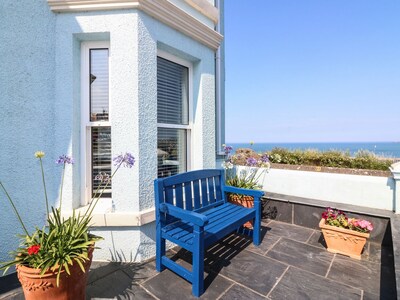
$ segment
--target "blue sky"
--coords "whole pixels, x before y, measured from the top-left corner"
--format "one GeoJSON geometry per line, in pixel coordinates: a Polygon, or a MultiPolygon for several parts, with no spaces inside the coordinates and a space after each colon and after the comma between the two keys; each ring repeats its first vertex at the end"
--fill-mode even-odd
{"type": "Polygon", "coordinates": [[[400,0],[257,0],[247,1],[225,0],[226,81],[226,142],[305,142],[400,141],[400,0]]]}

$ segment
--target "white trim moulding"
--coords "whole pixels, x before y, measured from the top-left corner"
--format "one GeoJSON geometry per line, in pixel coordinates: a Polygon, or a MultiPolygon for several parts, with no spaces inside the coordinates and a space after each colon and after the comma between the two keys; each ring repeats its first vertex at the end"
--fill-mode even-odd
{"type": "MultiPolygon", "coordinates": [[[[155,209],[153,208],[152,208],[138,212],[122,212],[124,213],[116,212],[93,212],[90,227],[135,227],[144,225],[155,221],[155,209]]],[[[72,216],[72,211],[62,212],[62,217],[67,218],[72,216]]],[[[82,207],[77,209],[76,208],[76,213],[81,212],[81,216],[88,207],[82,207]]]]}
{"type": "MultiPolygon", "coordinates": [[[[198,20],[172,3],[166,0],[78,0],[47,0],[48,4],[53,12],[75,12],[101,10],[130,9],[138,9],[144,12],[154,18],[214,50],[217,50],[223,38],[218,32],[198,20]]],[[[184,0],[190,5],[215,22],[219,20],[215,17],[219,10],[210,4],[205,4],[206,0],[184,0]]]]}

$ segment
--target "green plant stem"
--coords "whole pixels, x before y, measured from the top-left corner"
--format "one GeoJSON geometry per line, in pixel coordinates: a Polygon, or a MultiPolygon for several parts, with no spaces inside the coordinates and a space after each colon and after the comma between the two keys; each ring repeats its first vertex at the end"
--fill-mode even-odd
{"type": "Polygon", "coordinates": [[[46,186],[44,172],[42,160],[43,159],[39,158],[40,162],[42,176],[42,180],[44,188],[45,200],[46,204],[47,218],[48,220],[49,216],[49,210],[48,199],[46,186]]]}
{"type": "Polygon", "coordinates": [[[20,216],[11,198],[3,185],[1,181],[0,180],[0,184],[3,190],[12,206],[14,210],[14,211],[18,218],[20,223],[22,226],[27,236],[30,237],[30,236],[20,216]]]}
{"type": "Polygon", "coordinates": [[[63,165],[62,179],[61,183],[60,196],[60,202],[59,209],[61,212],[62,205],[62,201],[63,185],[64,181],[65,167],[65,161],[63,165]]]}
{"type": "Polygon", "coordinates": [[[84,218],[88,214],[88,216],[91,216],[95,207],[96,207],[97,203],[105,190],[107,188],[113,177],[121,166],[123,162],[121,162],[114,171],[110,178],[107,182],[103,189],[102,189],[100,193],[95,200],[91,202],[86,211],[83,217],[84,218]],[[93,203],[93,207],[92,205],[93,203]],[[89,212],[89,214],[87,213],[89,212]]]}

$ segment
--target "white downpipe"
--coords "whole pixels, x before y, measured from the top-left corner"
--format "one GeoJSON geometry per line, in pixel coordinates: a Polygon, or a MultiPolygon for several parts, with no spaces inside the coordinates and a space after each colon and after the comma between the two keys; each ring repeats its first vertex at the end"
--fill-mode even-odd
{"type": "MultiPolygon", "coordinates": [[[[215,78],[216,100],[216,122],[217,120],[216,128],[216,151],[218,155],[223,155],[222,146],[223,143],[222,138],[222,103],[221,80],[221,44],[217,50],[215,56],[215,78]]],[[[221,34],[221,16],[216,25],[216,31],[221,34]]],[[[220,0],[216,0],[215,4],[217,9],[220,9],[220,0]]]]}

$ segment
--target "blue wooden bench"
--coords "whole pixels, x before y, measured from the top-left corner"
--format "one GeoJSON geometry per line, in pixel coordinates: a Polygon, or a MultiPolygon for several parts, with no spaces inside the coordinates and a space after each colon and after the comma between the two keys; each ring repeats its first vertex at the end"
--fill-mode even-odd
{"type": "Polygon", "coordinates": [[[257,247],[260,243],[261,217],[261,198],[263,192],[254,190],[242,189],[224,185],[224,171],[216,169],[193,171],[155,180],[156,224],[156,269],[160,272],[166,267],[192,283],[192,295],[199,297],[204,291],[204,254],[206,248],[237,229],[247,221],[253,220],[253,242],[257,247]],[[181,266],[165,256],[166,248],[166,239],[193,253],[192,272],[181,266]],[[234,193],[254,196],[254,208],[247,208],[228,203],[226,193],[234,193]]]}

